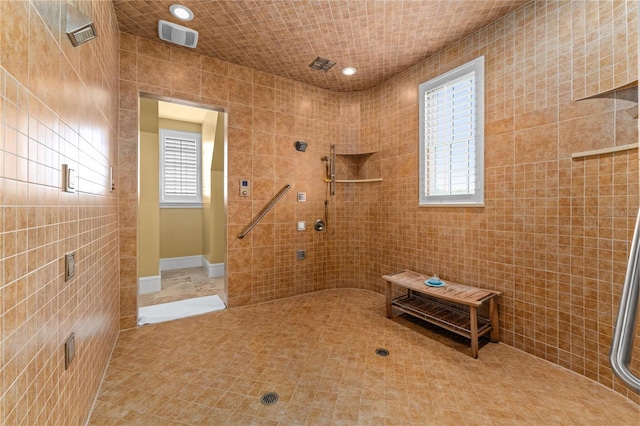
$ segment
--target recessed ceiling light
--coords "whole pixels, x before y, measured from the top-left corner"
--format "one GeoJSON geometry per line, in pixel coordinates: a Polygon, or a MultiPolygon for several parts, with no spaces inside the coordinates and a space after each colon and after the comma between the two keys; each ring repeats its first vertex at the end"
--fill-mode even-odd
{"type": "Polygon", "coordinates": [[[193,19],[194,15],[192,11],[187,7],[179,4],[175,4],[170,6],[169,10],[173,16],[181,20],[188,21],[193,19]]]}
{"type": "Polygon", "coordinates": [[[354,67],[346,67],[342,69],[342,74],[346,76],[350,76],[354,75],[357,71],[358,70],[354,67]]]}

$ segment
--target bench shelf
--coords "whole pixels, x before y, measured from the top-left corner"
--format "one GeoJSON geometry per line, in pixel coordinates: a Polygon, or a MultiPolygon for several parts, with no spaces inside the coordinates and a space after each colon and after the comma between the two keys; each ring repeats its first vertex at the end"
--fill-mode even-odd
{"type": "MultiPolygon", "coordinates": [[[[392,300],[392,306],[406,313],[424,320],[458,334],[471,338],[471,324],[469,312],[460,310],[454,307],[421,297],[414,292],[412,295],[404,295],[392,300]]],[[[491,325],[489,319],[478,317],[478,337],[482,336],[487,332],[491,331],[491,325]]]]}
{"type": "Polygon", "coordinates": [[[429,277],[410,271],[382,276],[387,282],[386,295],[387,317],[393,317],[395,309],[424,320],[470,339],[472,356],[478,358],[478,338],[483,335],[489,333],[492,342],[499,342],[499,320],[496,299],[500,292],[473,287],[449,282],[443,287],[429,287],[423,283],[429,277]],[[407,294],[392,299],[392,284],[407,288],[407,294]],[[489,318],[483,318],[478,315],[478,308],[487,302],[489,303],[489,318]],[[462,306],[462,309],[455,306],[462,306]]]}

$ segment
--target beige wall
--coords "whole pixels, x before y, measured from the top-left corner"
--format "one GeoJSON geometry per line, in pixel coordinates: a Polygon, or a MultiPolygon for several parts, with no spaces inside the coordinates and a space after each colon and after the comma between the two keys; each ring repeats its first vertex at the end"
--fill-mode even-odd
{"type": "Polygon", "coordinates": [[[159,118],[159,128],[163,128],[181,131],[188,132],[196,133],[200,134],[202,132],[202,128],[201,124],[181,121],[163,118],[159,118]]]}
{"type": "Polygon", "coordinates": [[[189,132],[202,133],[202,124],[174,120],[158,117],[158,100],[140,98],[140,180],[138,238],[139,255],[138,260],[138,277],[157,276],[160,270],[160,259],[166,258],[198,255],[202,254],[203,229],[202,220],[202,209],[160,209],[159,201],[159,129],[164,128],[189,132]]]}
{"type": "Polygon", "coordinates": [[[212,204],[212,224],[210,237],[211,243],[211,255],[208,259],[210,263],[224,263],[226,260],[226,225],[227,221],[225,207],[225,199],[224,160],[225,150],[224,146],[225,142],[225,127],[226,116],[220,113],[217,118],[217,123],[215,137],[216,142],[211,170],[212,204]]]}
{"type": "Polygon", "coordinates": [[[158,276],[160,269],[159,263],[160,255],[160,226],[159,193],[158,189],[159,183],[159,136],[158,101],[150,99],[140,98],[140,121],[139,147],[140,169],[140,192],[138,198],[138,250],[139,254],[138,261],[138,277],[158,276]]]}
{"type": "Polygon", "coordinates": [[[202,255],[210,262],[211,254],[211,233],[212,211],[211,198],[212,192],[211,168],[215,146],[215,132],[217,124],[217,119],[218,111],[211,111],[206,114],[202,124],[202,150],[203,154],[202,161],[202,187],[203,209],[202,215],[203,237],[202,255]]]}
{"type": "MultiPolygon", "coordinates": [[[[224,261],[224,257],[220,258],[219,253],[224,253],[224,239],[215,239],[214,227],[219,226],[215,221],[214,211],[221,200],[224,204],[224,199],[220,197],[218,178],[223,178],[223,175],[218,176],[214,176],[213,168],[214,162],[214,156],[224,154],[224,114],[209,110],[202,124],[203,146],[203,255],[209,263],[220,263],[224,261]],[[218,133],[222,133],[222,139],[217,138],[218,133]]],[[[217,220],[226,220],[224,217],[217,220]]]]}
{"type": "MultiPolygon", "coordinates": [[[[203,253],[203,230],[202,209],[174,209],[160,208],[160,215],[159,242],[160,246],[159,253],[161,259],[177,257],[200,255],[203,253]]],[[[201,124],[168,119],[164,118],[159,118],[159,128],[163,128],[201,134],[203,129],[201,124]]],[[[156,155],[156,163],[160,160],[156,155]]]]}
{"type": "Polygon", "coordinates": [[[203,208],[189,208],[185,209],[177,208],[160,208],[160,259],[188,256],[202,255],[203,241],[203,208]]]}
{"type": "MultiPolygon", "coordinates": [[[[110,193],[109,166],[114,166],[114,175],[118,177],[118,28],[111,2],[99,1],[72,2],[94,20],[99,38],[77,47],[72,46],[62,27],[64,6],[68,2],[0,1],[0,218],[0,325],[0,424],[25,424],[78,425],[86,422],[118,333],[119,299],[119,247],[131,245],[125,233],[118,238],[118,197],[122,186],[110,193]],[[78,172],[78,192],[62,192],[61,164],[68,164],[78,172]],[[72,331],[75,335],[76,358],[65,371],[63,344],[72,331]],[[76,276],[65,284],[63,255],[69,252],[76,252],[76,276]]],[[[119,218],[135,227],[134,209],[119,218]]]]}
{"type": "MultiPolygon", "coordinates": [[[[635,212],[638,207],[638,163],[637,150],[571,161],[571,152],[637,141],[636,125],[623,110],[631,104],[626,99],[600,99],[573,104],[573,99],[637,79],[637,2],[536,2],[515,12],[377,88],[355,93],[333,93],[125,34],[121,34],[121,149],[127,150],[135,137],[135,106],[138,90],[223,107],[229,111],[228,254],[229,305],[233,307],[338,286],[382,290],[381,274],[408,268],[502,291],[501,310],[502,341],[594,379],[636,400],[613,377],[607,365],[608,343],[622,283],[635,212]],[[417,208],[418,125],[417,84],[483,54],[486,59],[486,207],[482,209],[417,208]],[[370,169],[381,170],[383,183],[339,184],[336,199],[336,236],[294,230],[296,220],[312,221],[323,216],[325,191],[321,156],[328,154],[331,142],[347,153],[377,151],[370,169]],[[276,208],[244,241],[235,236],[286,182],[294,186],[276,208]],[[238,197],[238,179],[251,178],[254,192],[249,200],[238,197]],[[310,143],[306,153],[295,152],[292,144],[298,139],[310,143]],[[307,261],[295,261],[296,249],[307,249],[307,261]],[[307,203],[296,203],[295,192],[307,192],[307,203]]],[[[135,326],[133,310],[121,310],[123,327],[135,326]]],[[[123,176],[135,176],[136,169],[126,169],[123,176]]],[[[137,254],[123,251],[123,262],[137,254]]]]}

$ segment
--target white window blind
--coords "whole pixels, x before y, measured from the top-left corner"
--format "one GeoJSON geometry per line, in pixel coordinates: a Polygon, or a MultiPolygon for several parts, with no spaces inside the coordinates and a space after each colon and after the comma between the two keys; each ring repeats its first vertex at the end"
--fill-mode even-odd
{"type": "Polygon", "coordinates": [[[161,128],[161,162],[160,166],[161,194],[161,207],[200,207],[202,202],[201,189],[201,135],[195,133],[181,132],[161,128]]]}
{"type": "Polygon", "coordinates": [[[420,88],[421,102],[421,118],[420,201],[420,205],[463,204],[481,204],[483,200],[483,155],[483,118],[482,89],[483,57],[441,76],[422,84],[420,88]]]}
{"type": "Polygon", "coordinates": [[[425,187],[426,195],[440,195],[471,194],[475,193],[475,99],[474,95],[475,87],[475,71],[425,93],[425,109],[426,177],[428,183],[425,187]]]}

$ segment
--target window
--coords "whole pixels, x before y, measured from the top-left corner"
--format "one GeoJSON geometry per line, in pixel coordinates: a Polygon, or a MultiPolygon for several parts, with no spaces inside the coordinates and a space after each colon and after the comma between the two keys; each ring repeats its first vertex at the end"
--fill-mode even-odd
{"type": "Polygon", "coordinates": [[[167,129],[160,129],[160,207],[189,208],[202,208],[201,147],[201,134],[184,132],[167,129]]]}
{"type": "Polygon", "coordinates": [[[484,100],[483,95],[484,57],[479,58],[420,85],[420,186],[419,205],[424,206],[457,206],[482,206],[484,201],[483,196],[483,166],[484,100]]]}

